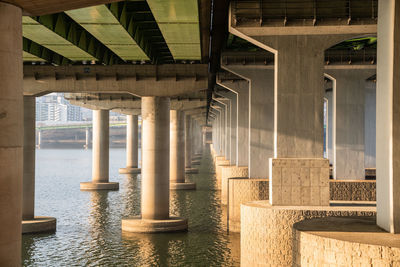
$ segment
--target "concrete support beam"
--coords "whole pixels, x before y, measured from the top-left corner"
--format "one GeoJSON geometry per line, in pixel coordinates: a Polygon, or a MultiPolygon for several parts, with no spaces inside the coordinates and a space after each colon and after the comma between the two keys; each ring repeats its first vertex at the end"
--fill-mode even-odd
{"type": "Polygon", "coordinates": [[[81,190],[118,190],[120,185],[116,182],[109,182],[109,110],[93,110],[93,129],[92,162],[92,182],[81,182],[81,190]]]}
{"type": "Polygon", "coordinates": [[[140,173],[140,168],[138,168],[138,134],[139,136],[138,129],[138,116],[136,115],[127,115],[127,120],[126,143],[126,157],[127,163],[126,168],[123,168],[119,169],[119,172],[125,174],[133,174],[140,173]]]}
{"type": "Polygon", "coordinates": [[[208,88],[207,64],[175,64],[173,65],[125,65],[103,66],[96,65],[92,66],[65,66],[61,67],[47,66],[35,66],[25,65],[23,85],[25,95],[33,95],[37,96],[53,92],[86,93],[127,93],[138,96],[175,96],[205,90],[208,88]]]}
{"type": "MultiPolygon", "coordinates": [[[[269,167],[266,159],[273,157],[274,131],[274,72],[272,68],[267,66],[237,66],[224,66],[224,68],[248,81],[249,85],[248,95],[249,97],[249,127],[249,160],[248,165],[250,178],[269,178],[269,167]]],[[[244,87],[242,91],[245,99],[244,87]]]]}
{"type": "Polygon", "coordinates": [[[237,81],[233,82],[225,81],[219,81],[218,84],[230,90],[236,94],[237,98],[237,123],[236,132],[237,140],[236,145],[237,161],[236,165],[239,167],[248,166],[249,164],[249,146],[250,148],[249,139],[249,83],[246,79],[242,81],[237,81]]]}
{"type": "Polygon", "coordinates": [[[332,84],[333,96],[333,117],[337,121],[332,125],[336,126],[333,134],[335,143],[332,149],[336,150],[334,154],[333,163],[333,173],[335,179],[354,180],[361,180],[365,179],[365,163],[364,156],[365,144],[364,140],[365,127],[364,123],[365,105],[365,95],[366,79],[375,74],[375,70],[367,70],[328,70],[324,72],[333,80],[332,84]]]}
{"type": "MultiPolygon", "coordinates": [[[[220,155],[226,157],[226,153],[225,155],[226,149],[226,137],[227,133],[226,124],[226,116],[227,118],[226,111],[226,107],[225,103],[219,101],[215,101],[215,106],[218,107],[219,111],[220,111],[219,120],[219,137],[220,147],[219,145],[220,151],[220,155]]],[[[215,100],[214,97],[213,100],[215,100]]]]}
{"type": "Polygon", "coordinates": [[[365,168],[376,168],[376,81],[367,81],[365,91],[365,168]]]}
{"type": "Polygon", "coordinates": [[[22,69],[22,12],[20,8],[14,5],[0,2],[0,104],[1,108],[0,125],[0,193],[1,197],[0,204],[0,218],[2,225],[0,229],[0,266],[21,266],[21,229],[22,207],[22,188],[23,166],[23,94],[21,78],[23,74],[22,69]]]}
{"type": "Polygon", "coordinates": [[[187,229],[187,220],[170,216],[169,211],[170,197],[169,199],[170,189],[169,169],[170,159],[170,99],[166,97],[142,97],[142,156],[143,154],[142,175],[141,210],[141,217],[126,218],[122,220],[122,231],[135,232],[158,232],[181,231],[187,229]]]}
{"type": "Polygon", "coordinates": [[[226,160],[230,160],[230,158],[231,152],[230,154],[231,146],[231,103],[230,99],[224,98],[220,98],[214,97],[214,101],[218,102],[224,109],[224,126],[223,124],[224,132],[224,137],[223,135],[224,141],[223,140],[224,147],[223,154],[226,160]]]}
{"type": "Polygon", "coordinates": [[[400,108],[400,75],[399,71],[400,67],[400,3],[396,0],[378,1],[378,34],[379,44],[377,52],[377,83],[376,132],[377,142],[376,146],[377,170],[377,224],[382,228],[392,233],[400,233],[400,108]]]}

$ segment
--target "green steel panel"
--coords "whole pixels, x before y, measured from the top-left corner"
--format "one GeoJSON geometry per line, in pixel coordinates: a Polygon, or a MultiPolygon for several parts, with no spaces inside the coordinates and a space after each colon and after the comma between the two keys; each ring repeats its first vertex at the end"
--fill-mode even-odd
{"type": "Polygon", "coordinates": [[[149,60],[147,56],[130,35],[105,5],[101,5],[64,12],[75,21],[116,54],[124,60],[149,60]]]}
{"type": "Polygon", "coordinates": [[[42,61],[44,62],[45,60],[29,53],[24,51],[23,52],[23,61],[42,61]]]}
{"type": "Polygon", "coordinates": [[[180,59],[186,59],[199,60],[201,59],[200,36],[198,10],[198,0],[147,0],[151,10],[156,20],[168,46],[175,60],[180,59]]]}
{"type": "Polygon", "coordinates": [[[65,39],[41,24],[29,17],[25,16],[23,18],[23,36],[69,59],[74,60],[95,60],[95,58],[80,48],[74,45],[65,39]]]}

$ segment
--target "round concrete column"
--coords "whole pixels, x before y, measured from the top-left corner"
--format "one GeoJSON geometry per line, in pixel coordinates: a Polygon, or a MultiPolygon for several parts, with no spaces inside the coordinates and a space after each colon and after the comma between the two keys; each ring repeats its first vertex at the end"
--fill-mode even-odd
{"type": "Polygon", "coordinates": [[[190,115],[186,115],[185,120],[185,169],[186,173],[190,174],[191,173],[198,173],[198,169],[196,168],[192,168],[191,163],[192,165],[192,122],[191,117],[190,115]]]}
{"type": "Polygon", "coordinates": [[[81,183],[81,190],[116,190],[119,188],[119,184],[115,182],[109,182],[109,110],[93,110],[93,127],[92,158],[92,182],[85,182],[81,183]]]}
{"type": "Polygon", "coordinates": [[[22,206],[23,147],[23,94],[22,79],[23,75],[22,64],[22,13],[20,8],[10,4],[0,2],[0,108],[0,193],[1,197],[0,202],[0,218],[2,226],[0,229],[0,266],[21,266],[21,228],[22,206]]]}
{"type": "Polygon", "coordinates": [[[142,177],[141,204],[141,218],[135,217],[122,220],[122,230],[132,232],[163,232],[185,230],[187,229],[187,220],[169,216],[169,152],[170,146],[169,127],[170,111],[169,113],[170,103],[170,99],[166,97],[142,97],[142,102],[141,106],[142,112],[142,177]]]}
{"type": "Polygon", "coordinates": [[[195,183],[186,183],[185,179],[185,127],[184,112],[177,110],[171,110],[170,113],[170,190],[189,189],[195,189],[196,186],[195,183]]]}
{"type": "Polygon", "coordinates": [[[140,173],[141,170],[138,167],[138,116],[136,115],[127,115],[127,121],[126,144],[126,151],[127,163],[126,168],[123,168],[119,169],[119,172],[125,174],[135,174],[140,173]]]}
{"type": "Polygon", "coordinates": [[[35,106],[36,104],[35,97],[31,96],[24,96],[24,110],[23,153],[23,190],[22,221],[22,233],[34,233],[55,231],[56,227],[56,219],[52,217],[34,216],[35,190],[35,113],[35,106]]]}

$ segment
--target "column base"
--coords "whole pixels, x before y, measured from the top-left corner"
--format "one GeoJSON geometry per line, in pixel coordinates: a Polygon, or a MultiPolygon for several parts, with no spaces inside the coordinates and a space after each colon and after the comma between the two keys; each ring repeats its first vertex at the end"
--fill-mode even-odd
{"type": "Polygon", "coordinates": [[[56,218],[52,217],[42,216],[35,216],[33,219],[29,220],[23,220],[22,223],[22,234],[31,234],[38,233],[55,232],[56,230],[56,218]]]}
{"type": "Polygon", "coordinates": [[[119,171],[120,174],[137,174],[141,173],[141,169],[139,168],[129,167],[125,167],[127,168],[120,168],[119,171]]]}
{"type": "Polygon", "coordinates": [[[197,168],[185,168],[185,173],[188,174],[197,174],[199,172],[197,168]]]}
{"type": "Polygon", "coordinates": [[[248,178],[248,167],[246,166],[240,167],[233,165],[224,166],[226,165],[220,165],[221,167],[220,177],[221,189],[221,204],[223,205],[227,205],[228,203],[228,179],[233,178],[237,178],[244,177],[248,178]]]}
{"type": "Polygon", "coordinates": [[[121,225],[122,231],[140,233],[149,233],[168,232],[187,231],[188,227],[188,220],[183,218],[175,217],[170,217],[169,219],[161,220],[142,219],[140,216],[130,217],[131,218],[122,219],[121,225]]]}
{"type": "Polygon", "coordinates": [[[201,155],[196,155],[198,156],[193,156],[192,159],[194,161],[200,161],[202,157],[201,155]]]}
{"type": "Polygon", "coordinates": [[[117,182],[81,182],[80,185],[80,190],[84,191],[97,190],[119,190],[119,183],[117,182]]]}
{"type": "Polygon", "coordinates": [[[184,183],[170,183],[170,190],[195,190],[196,188],[196,183],[186,182],[182,182],[184,183]]]}
{"type": "Polygon", "coordinates": [[[192,165],[200,165],[201,161],[199,160],[193,160],[192,163],[192,165]]]}

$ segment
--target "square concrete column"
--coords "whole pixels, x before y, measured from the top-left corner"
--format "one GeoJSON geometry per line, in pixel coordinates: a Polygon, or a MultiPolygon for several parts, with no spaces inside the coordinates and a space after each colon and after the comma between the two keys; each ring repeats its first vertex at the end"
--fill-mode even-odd
{"type": "Polygon", "coordinates": [[[224,99],[217,98],[213,99],[222,107],[224,116],[224,126],[223,124],[224,134],[223,138],[224,140],[224,145],[223,154],[226,160],[230,160],[230,156],[231,138],[230,139],[231,133],[231,126],[230,128],[231,122],[231,103],[230,99],[222,98],[224,99]]]}
{"type": "Polygon", "coordinates": [[[335,128],[335,143],[332,149],[336,149],[333,160],[334,176],[335,179],[354,180],[365,180],[364,139],[365,128],[364,124],[366,79],[370,78],[376,72],[374,67],[367,66],[362,69],[335,69],[333,66],[325,71],[334,82],[332,83],[333,87],[333,108],[332,113],[335,113],[334,118],[336,118],[335,128]]]}
{"type": "Polygon", "coordinates": [[[376,168],[376,81],[367,81],[365,90],[365,168],[376,168]]]}
{"type": "Polygon", "coordinates": [[[249,152],[248,156],[249,178],[268,178],[269,174],[269,167],[267,161],[268,158],[273,157],[274,127],[274,72],[272,68],[268,66],[262,67],[256,66],[248,66],[230,65],[228,66],[224,66],[224,68],[248,81],[249,85],[248,95],[249,97],[249,120],[248,118],[249,124],[248,128],[249,134],[249,141],[248,148],[249,152]]]}
{"type": "Polygon", "coordinates": [[[378,1],[378,37],[379,43],[377,53],[377,77],[376,136],[377,140],[376,149],[377,181],[377,224],[384,229],[392,233],[400,233],[400,108],[400,72],[400,2],[395,0],[378,1]]]}
{"type": "Polygon", "coordinates": [[[22,13],[20,8],[14,5],[0,2],[0,115],[0,194],[1,198],[0,203],[0,217],[2,225],[0,229],[0,266],[21,266],[21,228],[22,206],[22,187],[23,165],[23,92],[22,79],[23,75],[22,56],[22,13]]]}
{"type": "Polygon", "coordinates": [[[109,110],[93,110],[93,127],[92,162],[92,182],[82,182],[80,185],[81,190],[118,190],[119,184],[115,182],[109,182],[109,110]]]}
{"type": "Polygon", "coordinates": [[[138,167],[138,116],[136,115],[127,115],[126,118],[127,118],[126,143],[126,153],[127,163],[126,168],[123,168],[119,169],[119,172],[125,174],[131,174],[140,173],[140,169],[138,167]]]}
{"type": "Polygon", "coordinates": [[[237,160],[236,164],[238,167],[247,166],[249,165],[249,160],[248,156],[250,148],[249,141],[249,83],[246,79],[242,81],[238,81],[232,82],[226,81],[222,82],[218,82],[220,85],[230,90],[236,94],[237,102],[236,100],[237,105],[236,120],[237,123],[236,128],[236,137],[237,135],[236,144],[236,156],[237,160]]]}
{"type": "Polygon", "coordinates": [[[226,153],[227,139],[227,112],[226,103],[225,103],[221,101],[216,101],[214,98],[215,102],[215,106],[219,108],[220,114],[219,118],[220,124],[219,128],[220,142],[220,155],[225,157],[226,158],[227,157],[226,153]]]}

